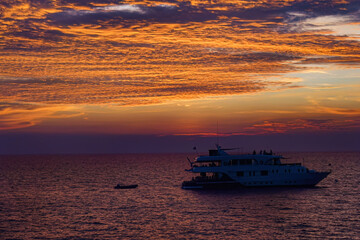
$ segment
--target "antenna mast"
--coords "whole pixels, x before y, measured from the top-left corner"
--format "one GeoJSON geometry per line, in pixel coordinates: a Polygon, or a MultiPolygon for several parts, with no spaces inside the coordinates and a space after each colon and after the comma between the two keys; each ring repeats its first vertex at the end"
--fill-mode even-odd
{"type": "Polygon", "coordinates": [[[217,123],[217,130],[216,134],[217,138],[217,146],[219,146],[219,142],[218,129],[218,120],[217,123]]]}

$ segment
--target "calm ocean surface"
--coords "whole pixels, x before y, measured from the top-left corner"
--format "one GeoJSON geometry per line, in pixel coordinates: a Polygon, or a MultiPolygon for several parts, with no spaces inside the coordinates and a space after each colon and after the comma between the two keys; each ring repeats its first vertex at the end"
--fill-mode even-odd
{"type": "Polygon", "coordinates": [[[181,190],[181,181],[191,179],[192,174],[184,171],[188,166],[185,154],[134,154],[112,155],[54,155],[0,156],[0,239],[360,239],[360,153],[291,153],[283,155],[293,158],[286,162],[304,162],[305,166],[319,170],[332,169],[332,173],[315,188],[270,188],[201,191],[181,190]],[[118,182],[139,184],[138,189],[113,189],[118,182]]]}

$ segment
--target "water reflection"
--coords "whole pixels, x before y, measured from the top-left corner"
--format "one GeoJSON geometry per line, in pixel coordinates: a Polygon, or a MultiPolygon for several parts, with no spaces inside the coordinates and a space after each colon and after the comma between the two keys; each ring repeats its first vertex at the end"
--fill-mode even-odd
{"type": "Polygon", "coordinates": [[[144,154],[124,155],[4,156],[0,157],[0,223],[0,232],[6,238],[45,238],[49,239],[66,238],[72,239],[85,238],[115,239],[119,238],[144,239],[227,239],[340,238],[356,238],[359,228],[358,181],[359,177],[359,153],[350,153],[344,154],[329,153],[325,154],[308,154],[314,157],[308,160],[307,165],[312,168],[330,161],[334,172],[317,187],[311,188],[266,188],[194,191],[181,189],[181,182],[189,177],[188,173],[182,170],[187,167],[186,155],[176,154],[148,155],[144,154]],[[121,190],[112,188],[117,183],[125,180],[139,184],[138,188],[121,190]]]}

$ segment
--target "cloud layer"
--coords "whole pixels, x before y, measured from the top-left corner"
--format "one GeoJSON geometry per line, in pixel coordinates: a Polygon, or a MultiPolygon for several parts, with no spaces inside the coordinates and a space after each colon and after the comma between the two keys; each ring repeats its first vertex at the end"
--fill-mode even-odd
{"type": "MultiPolygon", "coordinates": [[[[304,87],[298,78],[289,78],[284,75],[298,73],[316,65],[327,64],[341,65],[345,68],[358,68],[360,61],[359,20],[360,1],[317,1],[313,0],[271,1],[239,1],[221,0],[214,3],[195,1],[120,1],[105,0],[87,1],[63,0],[19,1],[1,1],[0,7],[0,101],[4,108],[8,106],[34,104],[50,106],[109,104],[125,106],[136,106],[165,103],[177,100],[198,99],[216,96],[227,96],[271,92],[278,92],[304,87]]],[[[261,128],[257,121],[247,127],[261,128]]],[[[6,115],[7,122],[2,125],[10,126],[11,119],[6,115]]],[[[38,121],[28,120],[29,127],[38,121]]],[[[16,115],[27,114],[28,108],[16,115]]]]}

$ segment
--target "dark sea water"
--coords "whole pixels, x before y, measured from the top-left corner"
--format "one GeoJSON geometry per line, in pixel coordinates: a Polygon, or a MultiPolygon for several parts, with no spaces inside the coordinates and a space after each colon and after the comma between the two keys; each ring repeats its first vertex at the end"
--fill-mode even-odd
{"type": "Polygon", "coordinates": [[[82,155],[0,156],[0,239],[360,239],[360,153],[292,153],[285,156],[291,157],[288,162],[304,162],[305,166],[319,170],[332,169],[332,173],[315,188],[267,188],[201,191],[181,190],[181,184],[183,180],[191,179],[192,175],[184,171],[188,166],[185,154],[138,154],[116,155],[82,155]],[[140,184],[137,189],[113,189],[118,182],[140,184]]]}

